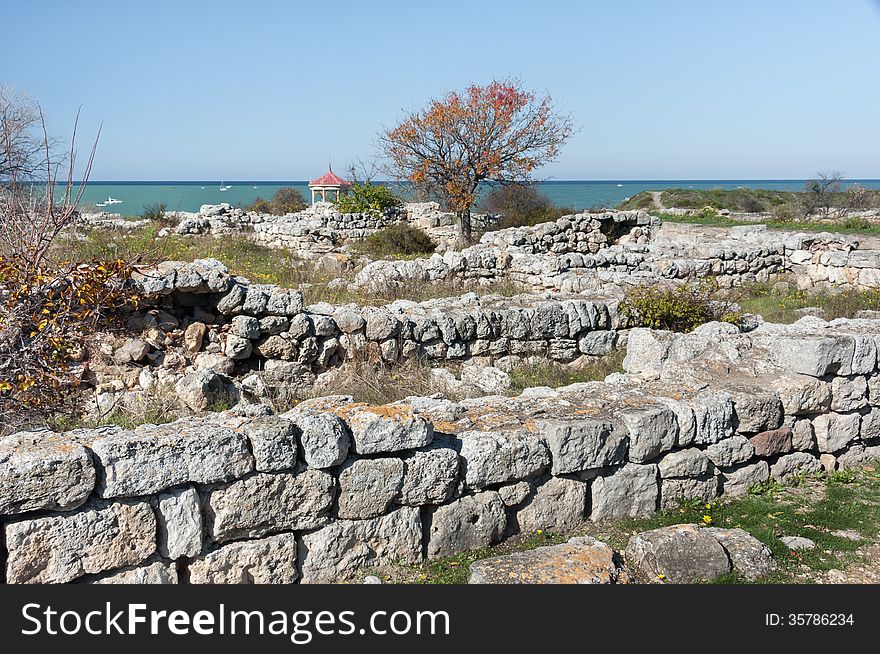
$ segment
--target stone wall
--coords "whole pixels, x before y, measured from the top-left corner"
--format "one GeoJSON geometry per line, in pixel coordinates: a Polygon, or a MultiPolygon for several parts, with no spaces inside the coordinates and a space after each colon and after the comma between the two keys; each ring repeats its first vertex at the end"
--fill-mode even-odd
{"type": "Polygon", "coordinates": [[[326,303],[304,306],[301,292],[265,285],[251,284],[228,273],[223,265],[212,259],[188,264],[168,261],[138,274],[136,281],[149,297],[128,321],[128,333],[118,338],[108,336],[90,367],[101,411],[119,403],[125,393],[161,386],[174,389],[194,411],[205,410],[212,389],[233,385],[234,394],[301,396],[312,388],[318,376],[353,358],[378,363],[392,363],[414,357],[431,362],[481,360],[512,368],[518,360],[535,356],[563,363],[610,353],[617,345],[620,322],[617,313],[618,298],[598,295],[570,297],[530,294],[509,297],[469,294],[419,303],[399,300],[385,306],[331,305],[326,303]]]}
{"type": "MultiPolygon", "coordinates": [[[[347,241],[362,239],[371,234],[395,224],[410,223],[427,229],[454,225],[454,214],[441,211],[437,202],[418,203],[408,203],[381,213],[339,213],[331,203],[318,203],[301,212],[279,216],[246,211],[226,204],[202,206],[199,212],[171,212],[181,221],[175,231],[179,235],[239,235],[271,248],[288,249],[306,258],[319,256],[339,250],[347,241]]],[[[498,221],[501,217],[496,215],[474,214],[472,220],[474,227],[480,229],[498,221]]],[[[99,216],[89,216],[92,226],[102,228],[115,224],[99,216]]]]}
{"type": "Polygon", "coordinates": [[[55,433],[19,433],[0,440],[0,516],[4,578],[6,583],[262,583],[317,582],[356,579],[371,565],[416,562],[494,544],[515,533],[570,530],[582,521],[642,516],[685,499],[744,494],[753,483],[860,463],[880,456],[880,321],[840,320],[828,323],[812,318],[787,326],[766,324],[747,334],[721,323],[706,324],[686,336],[640,329],[630,332],[625,374],[558,389],[534,388],[515,398],[491,397],[454,403],[440,398],[415,398],[385,406],[366,406],[341,396],[311,400],[282,415],[270,415],[259,405],[169,424],[55,433]]]}
{"type": "Polygon", "coordinates": [[[635,284],[679,282],[696,278],[714,278],[722,288],[772,280],[783,275],[793,276],[799,287],[842,286],[880,289],[880,249],[862,249],[855,237],[826,233],[799,233],[768,230],[762,225],[727,228],[708,228],[696,225],[664,224],[644,212],[630,211],[601,214],[581,214],[526,228],[514,228],[485,234],[478,245],[410,261],[377,261],[367,265],[355,278],[355,287],[393,287],[416,282],[457,279],[492,283],[506,278],[533,288],[575,293],[586,291],[615,292],[635,284]]]}

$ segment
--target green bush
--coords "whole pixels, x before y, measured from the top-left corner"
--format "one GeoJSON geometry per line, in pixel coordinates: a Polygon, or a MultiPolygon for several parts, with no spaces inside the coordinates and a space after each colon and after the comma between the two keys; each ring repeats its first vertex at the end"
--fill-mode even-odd
{"type": "Polygon", "coordinates": [[[372,234],[364,240],[361,250],[375,257],[392,257],[420,255],[433,253],[436,247],[429,235],[419,228],[408,224],[396,224],[372,234]]]}
{"type": "Polygon", "coordinates": [[[282,215],[300,212],[306,209],[307,205],[305,200],[300,192],[294,188],[290,187],[283,187],[278,189],[270,201],[258,196],[254,200],[251,204],[246,207],[246,211],[252,211],[263,214],[282,215]]]}
{"type": "Polygon", "coordinates": [[[480,209],[486,213],[499,214],[504,218],[493,228],[499,229],[534,225],[555,220],[564,215],[577,213],[574,209],[557,207],[548,199],[540,193],[534,185],[526,184],[511,184],[497,187],[491,190],[480,202],[480,209]]]}
{"type": "Polygon", "coordinates": [[[271,203],[260,196],[257,196],[251,204],[247,207],[247,211],[251,211],[263,214],[267,214],[272,213],[272,207],[271,203]]]}
{"type": "Polygon", "coordinates": [[[167,214],[167,205],[163,202],[149,204],[145,206],[141,216],[144,219],[168,226],[172,226],[178,223],[177,219],[167,214]]]}
{"type": "Polygon", "coordinates": [[[276,215],[283,215],[289,213],[296,213],[305,210],[307,206],[306,202],[300,192],[291,187],[283,187],[277,190],[271,202],[272,209],[272,213],[276,215]]]}
{"type": "Polygon", "coordinates": [[[389,209],[400,206],[402,202],[387,186],[379,184],[374,185],[368,182],[362,184],[356,183],[351,186],[346,195],[341,195],[335,204],[338,211],[342,213],[366,213],[381,214],[389,209]]]}
{"type": "Polygon", "coordinates": [[[672,287],[657,287],[647,286],[637,287],[627,292],[619,307],[620,313],[630,327],[646,327],[681,332],[689,332],[700,325],[711,321],[738,322],[741,316],[736,304],[726,301],[718,300],[713,297],[716,287],[709,283],[687,283],[672,287]]]}

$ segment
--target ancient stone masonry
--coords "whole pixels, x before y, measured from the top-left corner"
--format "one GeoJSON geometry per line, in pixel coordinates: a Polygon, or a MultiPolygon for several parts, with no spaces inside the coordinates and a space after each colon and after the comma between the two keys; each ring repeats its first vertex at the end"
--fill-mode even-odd
{"type": "MultiPolygon", "coordinates": [[[[454,214],[442,212],[436,202],[408,203],[381,213],[339,213],[331,203],[319,203],[301,212],[279,216],[248,211],[225,204],[202,206],[199,212],[169,212],[181,220],[174,232],[180,235],[241,235],[267,247],[288,249],[305,258],[313,258],[339,251],[347,241],[359,240],[377,231],[398,223],[411,223],[427,229],[449,227],[454,224],[454,214]]],[[[100,228],[126,226],[126,221],[108,219],[102,214],[91,214],[85,217],[86,224],[100,228]]],[[[476,228],[484,228],[500,219],[497,215],[474,214],[472,222],[476,228]]]]}
{"type": "MultiPolygon", "coordinates": [[[[880,457],[880,321],[804,319],[788,326],[765,324],[745,334],[728,324],[709,323],[686,335],[640,329],[630,331],[624,374],[558,389],[532,388],[517,397],[492,396],[455,403],[438,397],[416,397],[385,406],[363,405],[341,395],[305,401],[286,413],[272,416],[264,406],[242,402],[234,410],[159,426],[15,434],[0,441],[0,520],[6,583],[206,583],[323,582],[355,579],[368,566],[419,561],[496,543],[519,532],[570,530],[581,521],[646,515],[681,500],[743,494],[754,484],[808,472],[851,466],[880,457]]],[[[296,296],[266,291],[264,295],[228,296],[235,281],[208,275],[190,286],[211,285],[229,297],[230,315],[247,305],[289,321],[302,314],[296,296]]],[[[652,566],[666,534],[648,535],[630,547],[652,566]]],[[[257,328],[241,319],[234,329],[249,341],[257,328]]],[[[387,323],[373,321],[367,329],[388,332],[387,323]]],[[[704,545],[717,551],[720,532],[704,545]]]]}
{"type": "Polygon", "coordinates": [[[552,298],[547,294],[526,294],[509,298],[472,294],[417,303],[401,300],[381,307],[335,306],[324,303],[304,307],[301,292],[250,283],[229,275],[223,265],[211,259],[188,264],[167,262],[139,274],[136,281],[149,298],[128,323],[134,338],[107,339],[101,347],[103,361],[93,360],[91,366],[100,405],[106,407],[129,389],[147,390],[156,386],[174,387],[181,398],[195,411],[206,410],[210,391],[238,379],[234,394],[263,395],[282,388],[293,395],[314,385],[317,376],[351,359],[393,363],[415,356],[433,362],[474,360],[510,368],[527,357],[540,357],[563,363],[610,353],[619,344],[618,298],[596,294],[552,298]]]}
{"type": "Polygon", "coordinates": [[[770,231],[761,225],[727,228],[705,228],[693,225],[663,224],[645,212],[627,211],[601,214],[578,214],[533,227],[509,229],[486,233],[477,246],[411,261],[376,261],[363,268],[354,280],[357,287],[384,287],[451,278],[489,282],[510,279],[533,288],[575,293],[586,291],[617,292],[634,284],[669,283],[698,278],[713,278],[722,288],[767,281],[788,272],[800,288],[841,285],[869,288],[880,288],[880,250],[860,249],[857,239],[837,234],[770,231]]]}

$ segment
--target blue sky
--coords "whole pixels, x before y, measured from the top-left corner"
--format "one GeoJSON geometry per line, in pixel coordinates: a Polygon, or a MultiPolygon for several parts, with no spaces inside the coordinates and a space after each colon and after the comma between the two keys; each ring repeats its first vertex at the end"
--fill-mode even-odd
{"type": "Polygon", "coordinates": [[[323,173],[329,155],[339,171],[357,157],[369,157],[377,130],[443,91],[514,75],[537,91],[550,93],[580,127],[557,161],[539,170],[539,177],[563,179],[646,179],[805,178],[821,170],[839,170],[848,178],[880,178],[880,4],[877,0],[597,1],[461,1],[209,2],[49,2],[10,2],[3,10],[7,25],[0,80],[26,90],[41,102],[53,133],[67,135],[78,106],[82,106],[80,151],[104,120],[92,180],[305,179],[323,173]]]}

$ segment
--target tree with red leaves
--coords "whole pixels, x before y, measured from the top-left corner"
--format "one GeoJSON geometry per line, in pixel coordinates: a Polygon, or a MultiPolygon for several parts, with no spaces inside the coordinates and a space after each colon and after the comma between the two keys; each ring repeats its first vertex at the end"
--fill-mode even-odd
{"type": "Polygon", "coordinates": [[[501,183],[526,182],[536,168],[555,159],[560,148],[574,132],[571,117],[557,112],[550,97],[538,98],[535,93],[524,89],[519,80],[501,80],[482,86],[471,86],[462,92],[451,92],[439,99],[434,99],[423,109],[407,114],[399,125],[380,134],[380,144],[391,165],[392,174],[442,198],[458,218],[460,236],[466,243],[472,239],[471,212],[480,182],[501,183]]]}

